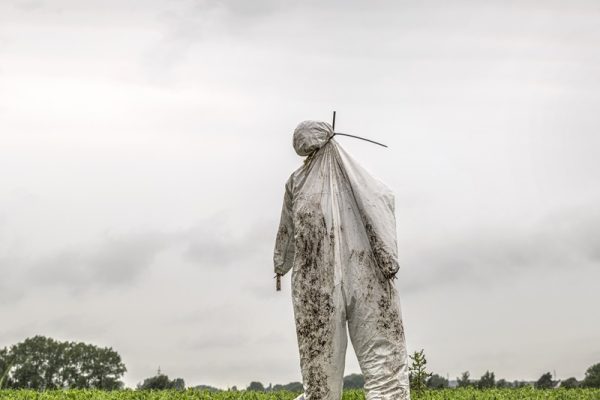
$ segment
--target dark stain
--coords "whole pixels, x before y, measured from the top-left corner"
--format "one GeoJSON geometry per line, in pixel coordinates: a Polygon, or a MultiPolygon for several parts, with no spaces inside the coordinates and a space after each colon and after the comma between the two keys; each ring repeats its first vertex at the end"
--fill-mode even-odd
{"type": "Polygon", "coordinates": [[[372,250],[374,260],[376,264],[387,279],[392,279],[398,271],[399,267],[396,260],[388,250],[377,234],[371,223],[366,222],[364,225],[372,250]]]}
{"type": "Polygon", "coordinates": [[[398,309],[392,299],[395,298],[386,293],[382,293],[377,303],[379,313],[377,323],[377,328],[396,343],[401,343],[404,339],[404,331],[402,322],[399,314],[398,309]]]}
{"type": "Polygon", "coordinates": [[[406,387],[400,387],[400,395],[399,400],[410,400],[410,398],[409,389],[406,387]]]}
{"type": "Polygon", "coordinates": [[[325,219],[318,202],[312,204],[308,203],[296,212],[295,244],[296,248],[294,282],[297,299],[295,300],[296,314],[295,318],[305,390],[308,399],[317,400],[327,398],[330,391],[324,364],[329,364],[333,355],[332,337],[334,306],[332,295],[334,272],[334,265],[328,256],[332,254],[333,244],[335,237],[333,229],[328,233],[325,219]]]}
{"type": "Polygon", "coordinates": [[[288,235],[288,229],[287,225],[283,224],[284,225],[281,225],[279,230],[278,233],[278,234],[283,235],[288,235]]]}
{"type": "Polygon", "coordinates": [[[365,300],[367,301],[371,301],[373,298],[373,293],[374,289],[373,280],[369,280],[367,283],[366,287],[365,300]]]}

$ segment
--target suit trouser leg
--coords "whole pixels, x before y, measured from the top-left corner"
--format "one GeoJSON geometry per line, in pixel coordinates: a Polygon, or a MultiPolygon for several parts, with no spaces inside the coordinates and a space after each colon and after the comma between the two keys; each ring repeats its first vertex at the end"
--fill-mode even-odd
{"type": "Polygon", "coordinates": [[[331,288],[319,287],[318,285],[314,287],[303,285],[296,290],[293,297],[295,321],[299,347],[301,372],[302,372],[305,400],[340,400],[342,396],[345,355],[347,346],[346,313],[341,283],[331,288]]]}
{"type": "Polygon", "coordinates": [[[408,364],[402,320],[397,292],[394,286],[388,282],[374,279],[368,284],[362,283],[354,287],[350,287],[350,292],[346,295],[349,301],[347,310],[349,335],[365,380],[366,400],[410,400],[408,377],[408,364]]]}

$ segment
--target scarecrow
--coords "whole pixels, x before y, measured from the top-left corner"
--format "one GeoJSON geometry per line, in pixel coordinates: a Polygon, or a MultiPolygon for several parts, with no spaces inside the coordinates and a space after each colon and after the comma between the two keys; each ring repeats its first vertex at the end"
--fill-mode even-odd
{"type": "Polygon", "coordinates": [[[304,121],[294,130],[293,145],[297,154],[306,158],[302,166],[292,173],[285,186],[284,200],[274,253],[274,269],[279,291],[281,277],[291,270],[292,297],[304,392],[298,399],[311,400],[340,400],[342,395],[344,366],[348,332],[365,380],[364,388],[367,400],[410,400],[406,345],[398,295],[394,282],[398,268],[394,200],[394,195],[383,183],[373,177],[351,158],[333,137],[348,134],[336,133],[328,122],[304,121]]]}

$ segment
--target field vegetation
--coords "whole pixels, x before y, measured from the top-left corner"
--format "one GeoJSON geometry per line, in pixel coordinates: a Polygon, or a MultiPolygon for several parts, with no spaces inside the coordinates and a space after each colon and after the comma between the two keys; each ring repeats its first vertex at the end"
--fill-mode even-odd
{"type": "MultiPolygon", "coordinates": [[[[223,391],[217,392],[193,389],[179,390],[172,389],[166,390],[133,390],[129,389],[121,390],[105,391],[94,389],[48,390],[44,391],[22,390],[0,390],[0,399],[5,400],[294,400],[299,393],[286,391],[265,392],[251,391],[223,391]]],[[[413,400],[600,400],[600,389],[538,389],[530,388],[508,389],[491,389],[483,390],[472,388],[458,389],[426,390],[412,396],[413,400]]],[[[344,391],[343,400],[365,400],[364,394],[362,390],[355,389],[344,391]]]]}
{"type": "MultiPolygon", "coordinates": [[[[158,369],[157,374],[140,382],[135,389],[126,387],[122,380],[126,368],[119,354],[112,348],[101,348],[90,344],[74,342],[62,342],[41,336],[35,336],[15,345],[0,349],[0,400],[229,400],[293,400],[303,391],[302,382],[293,382],[266,386],[254,380],[245,388],[230,387],[224,390],[207,385],[187,386],[183,378],[170,379],[158,369]]],[[[558,379],[549,372],[544,373],[537,381],[518,381],[509,382],[504,379],[496,379],[494,372],[486,371],[479,379],[473,379],[467,370],[454,380],[429,372],[424,350],[413,352],[410,358],[409,375],[412,400],[600,400],[600,363],[590,366],[581,381],[575,378],[558,379]]],[[[363,388],[365,382],[362,374],[352,374],[344,377],[344,389],[343,400],[361,400],[365,398],[363,388]]]]}

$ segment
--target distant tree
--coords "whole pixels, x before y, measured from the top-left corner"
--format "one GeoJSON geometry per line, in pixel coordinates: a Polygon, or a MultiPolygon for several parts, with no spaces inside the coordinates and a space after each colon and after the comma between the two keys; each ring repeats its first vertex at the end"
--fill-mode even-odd
{"type": "MultiPolygon", "coordinates": [[[[215,387],[207,385],[200,384],[193,387],[193,389],[205,391],[216,392],[218,392],[222,390],[215,387]]],[[[234,385],[230,390],[237,390],[237,389],[234,385]]]]}
{"type": "Polygon", "coordinates": [[[508,382],[504,379],[499,379],[496,383],[496,387],[499,388],[509,388],[512,386],[510,382],[508,382]]]}
{"type": "Polygon", "coordinates": [[[41,390],[72,388],[94,388],[106,390],[120,389],[125,385],[120,380],[126,369],[119,355],[111,348],[102,348],[89,344],[73,342],[61,342],[41,335],[37,335],[11,346],[10,349],[5,348],[0,351],[0,379],[2,387],[17,389],[23,388],[41,390]]]}
{"type": "Polygon", "coordinates": [[[493,372],[487,371],[482,376],[478,382],[476,386],[480,389],[486,389],[495,387],[495,377],[493,372]]]}
{"type": "Polygon", "coordinates": [[[233,391],[238,391],[237,386],[233,385],[235,386],[233,386],[228,390],[233,391]]]}
{"type": "Polygon", "coordinates": [[[160,372],[160,367],[156,375],[145,379],[142,383],[137,385],[137,390],[165,390],[170,389],[185,390],[185,381],[181,378],[177,378],[171,381],[168,376],[160,372]]]}
{"type": "Polygon", "coordinates": [[[571,377],[564,380],[562,380],[560,386],[561,388],[572,389],[576,388],[580,386],[580,384],[576,378],[575,377],[571,377]]]}
{"type": "Polygon", "coordinates": [[[284,389],[288,391],[295,392],[303,392],[304,388],[302,383],[300,382],[292,382],[285,385],[284,384],[284,389]]]}
{"type": "Polygon", "coordinates": [[[514,380],[512,385],[514,389],[515,388],[522,388],[531,386],[530,382],[514,380]]]}
{"type": "Polygon", "coordinates": [[[279,391],[283,390],[293,392],[303,392],[303,384],[300,382],[292,382],[284,385],[278,384],[277,384],[273,386],[273,391],[279,391]]]}
{"type": "Polygon", "coordinates": [[[12,367],[13,360],[11,355],[9,354],[8,349],[4,348],[0,350],[0,390],[3,386],[6,381],[7,381],[9,372],[12,367]]]}
{"type": "Polygon", "coordinates": [[[409,373],[410,389],[416,393],[420,393],[424,391],[427,387],[427,380],[432,374],[426,371],[426,358],[424,354],[424,349],[414,352],[413,355],[409,356],[412,361],[411,365],[409,368],[409,373]]]}
{"type": "Polygon", "coordinates": [[[591,388],[600,388],[600,362],[588,368],[585,374],[583,381],[581,382],[581,386],[591,388]]]}
{"type": "Polygon", "coordinates": [[[471,386],[471,383],[469,379],[470,375],[469,371],[466,371],[462,373],[461,377],[457,378],[457,387],[461,388],[462,387],[467,387],[471,386]]]}
{"type": "Polygon", "coordinates": [[[171,382],[167,375],[160,374],[155,376],[144,379],[142,383],[137,385],[137,390],[150,390],[148,389],[156,390],[171,389],[171,382]]]}
{"type": "Polygon", "coordinates": [[[554,387],[555,383],[552,379],[552,373],[548,372],[544,374],[536,381],[535,386],[536,389],[549,389],[554,387]]]}
{"type": "Polygon", "coordinates": [[[426,384],[428,388],[433,389],[441,389],[448,388],[449,384],[448,379],[445,378],[437,374],[433,374],[428,379],[426,384]]]}
{"type": "Polygon", "coordinates": [[[246,390],[251,391],[265,391],[265,389],[262,383],[261,382],[253,381],[249,384],[249,385],[246,390]]]}
{"type": "Polygon", "coordinates": [[[172,381],[172,388],[174,389],[181,390],[185,390],[185,383],[183,378],[177,378],[172,381]]]}
{"type": "Polygon", "coordinates": [[[343,388],[346,389],[362,389],[364,386],[364,378],[362,374],[352,374],[345,376],[343,379],[343,388]]]}

